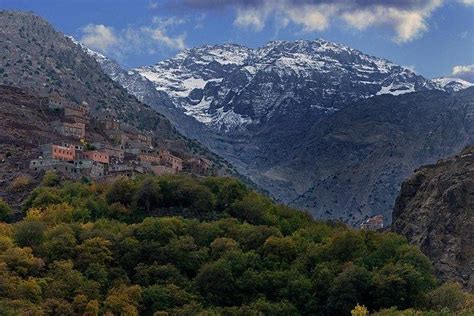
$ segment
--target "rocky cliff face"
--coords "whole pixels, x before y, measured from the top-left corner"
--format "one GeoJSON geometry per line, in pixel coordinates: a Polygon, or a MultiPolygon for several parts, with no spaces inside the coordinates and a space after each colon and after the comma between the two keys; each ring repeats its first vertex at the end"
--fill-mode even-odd
{"type": "Polygon", "coordinates": [[[452,158],[441,160],[436,164],[423,167],[417,170],[413,176],[403,183],[400,194],[394,207],[392,228],[395,232],[405,235],[410,242],[420,246],[424,253],[433,261],[437,273],[442,280],[458,280],[467,290],[474,291],[474,146],[470,146],[452,158]]]}

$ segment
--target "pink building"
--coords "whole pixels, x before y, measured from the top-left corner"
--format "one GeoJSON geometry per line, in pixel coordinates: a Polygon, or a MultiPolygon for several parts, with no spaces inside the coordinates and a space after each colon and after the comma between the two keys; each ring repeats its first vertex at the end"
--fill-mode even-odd
{"type": "Polygon", "coordinates": [[[110,160],[110,157],[108,153],[101,151],[95,150],[91,150],[93,151],[87,151],[83,153],[84,158],[97,162],[107,164],[109,164],[110,160]]]}
{"type": "Polygon", "coordinates": [[[74,161],[76,156],[75,150],[75,146],[64,147],[66,146],[55,145],[51,145],[50,152],[50,157],[53,159],[65,161],[74,161]]]}
{"type": "Polygon", "coordinates": [[[381,215],[376,215],[376,216],[369,218],[364,222],[360,225],[360,229],[375,230],[381,229],[384,227],[384,223],[383,216],[381,215]]]}

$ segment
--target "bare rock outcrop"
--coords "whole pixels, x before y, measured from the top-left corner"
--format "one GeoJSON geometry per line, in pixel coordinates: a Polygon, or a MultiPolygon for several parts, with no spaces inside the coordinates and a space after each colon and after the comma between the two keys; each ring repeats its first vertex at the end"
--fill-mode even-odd
{"type": "Polygon", "coordinates": [[[392,228],[395,232],[405,235],[411,243],[418,245],[422,250],[433,262],[437,275],[443,280],[453,280],[462,284],[467,290],[474,291],[474,146],[470,146],[454,157],[440,161],[436,164],[423,167],[417,170],[413,176],[403,183],[400,194],[394,207],[392,228]]]}

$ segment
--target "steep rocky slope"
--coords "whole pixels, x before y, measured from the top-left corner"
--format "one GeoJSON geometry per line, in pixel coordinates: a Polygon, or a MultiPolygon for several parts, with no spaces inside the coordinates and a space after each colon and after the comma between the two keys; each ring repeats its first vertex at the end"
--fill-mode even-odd
{"type": "MultiPolygon", "coordinates": [[[[315,124],[303,139],[293,147],[287,163],[271,162],[278,167],[266,171],[275,175],[286,174],[293,183],[307,185],[309,189],[293,201],[294,205],[312,210],[317,216],[346,219],[355,225],[366,217],[380,214],[384,216],[386,223],[390,222],[392,208],[402,182],[417,167],[431,163],[460,151],[465,145],[474,144],[474,87],[453,94],[437,91],[420,92],[398,96],[379,96],[362,101],[340,111],[321,124],[315,124]]],[[[266,159],[270,159],[277,154],[270,152],[266,159]]]]}
{"type": "Polygon", "coordinates": [[[162,138],[175,138],[180,136],[165,118],[139,102],[125,90],[114,82],[105,74],[94,58],[86,54],[69,39],[57,31],[47,22],[41,18],[29,13],[0,11],[0,44],[2,48],[0,54],[2,73],[1,84],[25,88],[33,94],[41,96],[46,96],[54,92],[79,103],[85,101],[91,105],[92,111],[100,113],[111,112],[127,123],[133,124],[142,129],[155,130],[162,138]]]}
{"type": "Polygon", "coordinates": [[[452,158],[441,160],[436,164],[423,167],[417,170],[413,176],[403,183],[401,191],[394,208],[392,229],[396,232],[405,235],[411,243],[419,245],[425,254],[433,261],[438,275],[442,280],[455,280],[461,283],[467,290],[474,291],[474,146],[470,146],[452,158]]]}

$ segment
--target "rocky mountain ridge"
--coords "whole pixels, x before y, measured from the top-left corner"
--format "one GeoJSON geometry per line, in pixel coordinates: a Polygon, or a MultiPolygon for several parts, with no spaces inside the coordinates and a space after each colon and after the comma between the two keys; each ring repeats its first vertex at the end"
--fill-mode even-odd
{"type": "Polygon", "coordinates": [[[441,160],[434,164],[417,169],[411,177],[403,183],[400,194],[397,199],[394,211],[392,228],[395,232],[405,235],[411,243],[418,245],[433,262],[438,276],[443,280],[454,280],[460,283],[469,291],[474,291],[474,146],[465,149],[457,155],[441,160]]]}
{"type": "Polygon", "coordinates": [[[400,95],[404,93],[436,88],[434,84],[406,68],[394,64],[386,60],[367,55],[345,46],[319,39],[314,41],[273,41],[258,49],[253,49],[233,44],[206,46],[184,50],[173,58],[160,62],[153,66],[138,68],[133,70],[152,82],[157,90],[167,93],[175,105],[181,108],[185,114],[218,131],[230,132],[262,125],[276,117],[295,111],[309,111],[314,116],[319,116],[334,112],[350,102],[375,95],[386,94],[400,95]]]}

